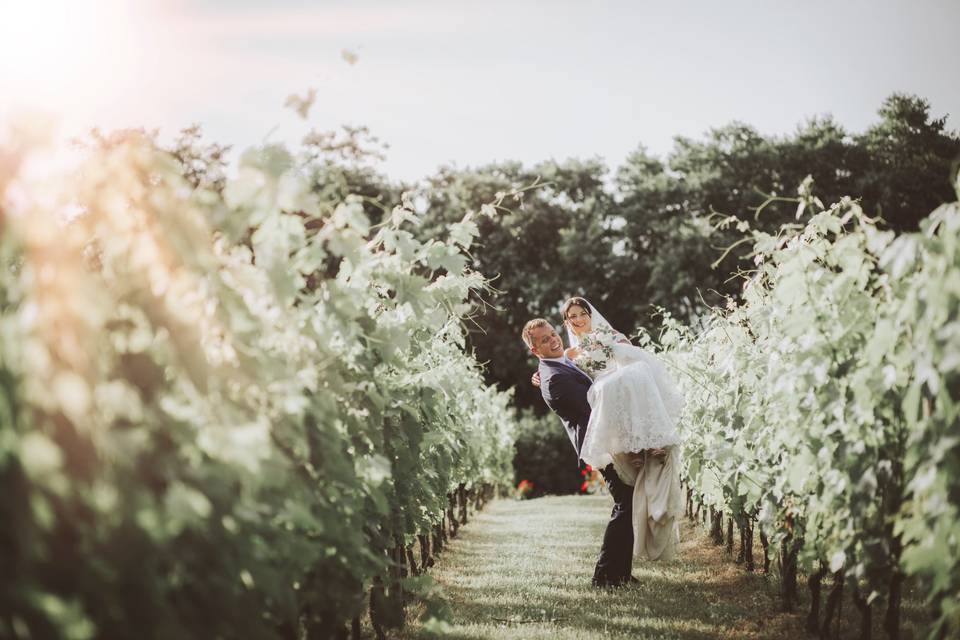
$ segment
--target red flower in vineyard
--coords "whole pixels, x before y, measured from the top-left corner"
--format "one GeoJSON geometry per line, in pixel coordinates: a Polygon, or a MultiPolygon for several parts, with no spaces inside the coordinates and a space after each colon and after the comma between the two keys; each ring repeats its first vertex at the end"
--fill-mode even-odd
{"type": "Polygon", "coordinates": [[[589,482],[585,480],[586,481],[583,481],[580,487],[580,492],[583,493],[587,492],[588,486],[589,486],[589,482]]]}
{"type": "Polygon", "coordinates": [[[534,487],[534,483],[528,480],[524,479],[519,482],[517,486],[517,498],[524,498],[531,493],[534,487]]]}

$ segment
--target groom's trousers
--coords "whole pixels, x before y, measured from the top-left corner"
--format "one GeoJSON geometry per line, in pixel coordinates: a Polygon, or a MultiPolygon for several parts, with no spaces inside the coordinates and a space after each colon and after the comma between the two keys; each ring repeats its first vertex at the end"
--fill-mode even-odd
{"type": "Polygon", "coordinates": [[[603,477],[610,493],[614,500],[614,506],[604,536],[593,579],[594,586],[621,585],[631,578],[633,546],[634,540],[632,518],[633,487],[622,482],[611,464],[601,471],[603,477]]]}

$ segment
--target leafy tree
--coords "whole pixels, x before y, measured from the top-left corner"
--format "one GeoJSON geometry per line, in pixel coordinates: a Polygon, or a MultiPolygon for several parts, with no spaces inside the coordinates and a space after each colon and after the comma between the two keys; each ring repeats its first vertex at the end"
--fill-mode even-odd
{"type": "Polygon", "coordinates": [[[375,168],[375,162],[383,159],[387,146],[369,132],[366,127],[342,127],[342,131],[323,132],[311,131],[304,139],[304,170],[311,184],[312,191],[318,196],[324,213],[329,214],[335,206],[351,195],[361,197],[364,213],[374,223],[379,223],[394,205],[400,202],[402,192],[407,189],[406,185],[393,183],[375,168]]]}
{"type": "Polygon", "coordinates": [[[960,157],[960,136],[946,129],[946,117],[931,118],[929,102],[916,96],[901,94],[893,94],[885,100],[879,111],[881,121],[854,138],[855,145],[865,157],[863,169],[855,178],[855,189],[851,191],[851,195],[861,195],[867,211],[882,217],[889,227],[898,231],[916,231],[921,220],[938,205],[952,200],[951,167],[960,157]]]}

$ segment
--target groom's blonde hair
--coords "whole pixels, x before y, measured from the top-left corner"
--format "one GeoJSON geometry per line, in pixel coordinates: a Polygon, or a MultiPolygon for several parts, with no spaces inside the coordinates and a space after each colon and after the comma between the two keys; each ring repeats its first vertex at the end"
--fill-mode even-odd
{"type": "Polygon", "coordinates": [[[550,324],[546,319],[540,318],[534,318],[527,322],[522,331],[522,339],[528,348],[532,347],[532,334],[534,329],[545,326],[550,328],[550,324]]]}

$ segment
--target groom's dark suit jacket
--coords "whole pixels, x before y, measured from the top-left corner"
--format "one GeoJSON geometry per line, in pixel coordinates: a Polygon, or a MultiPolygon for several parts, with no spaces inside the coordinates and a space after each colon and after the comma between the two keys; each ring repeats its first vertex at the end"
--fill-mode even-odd
{"type": "Polygon", "coordinates": [[[541,381],[541,394],[546,403],[561,419],[579,458],[586,433],[591,411],[587,396],[587,392],[593,382],[588,376],[572,366],[555,361],[541,360],[539,366],[541,381]]]}

